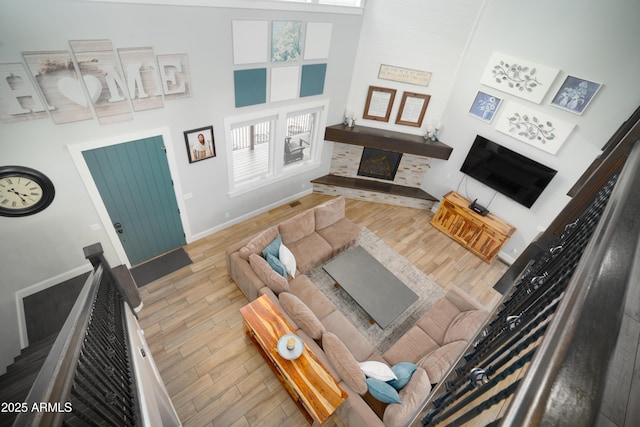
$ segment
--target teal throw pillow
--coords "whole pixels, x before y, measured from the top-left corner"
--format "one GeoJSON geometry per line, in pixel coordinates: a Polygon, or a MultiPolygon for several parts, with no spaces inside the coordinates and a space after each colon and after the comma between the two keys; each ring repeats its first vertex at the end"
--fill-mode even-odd
{"type": "Polygon", "coordinates": [[[384,403],[403,403],[399,395],[397,390],[387,383],[383,381],[372,378],[366,378],[366,381],[368,388],[369,393],[376,399],[384,403]]]}
{"type": "Polygon", "coordinates": [[[282,243],[281,237],[279,234],[275,239],[264,248],[262,252],[263,257],[268,260],[267,258],[267,254],[272,254],[275,258],[279,258],[279,254],[280,246],[282,243]]]}
{"type": "Polygon", "coordinates": [[[415,364],[410,362],[401,362],[391,367],[391,369],[398,378],[394,380],[387,381],[387,383],[397,390],[400,390],[405,387],[410,380],[413,374],[418,367],[419,366],[415,364]]]}
{"type": "Polygon", "coordinates": [[[282,275],[285,279],[287,278],[287,274],[285,266],[284,266],[280,260],[271,254],[267,254],[266,259],[268,263],[278,274],[282,275]]]}

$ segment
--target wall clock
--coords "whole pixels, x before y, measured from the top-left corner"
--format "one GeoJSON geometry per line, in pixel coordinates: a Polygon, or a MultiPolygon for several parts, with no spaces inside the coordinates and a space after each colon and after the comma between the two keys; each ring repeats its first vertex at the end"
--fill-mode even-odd
{"type": "Polygon", "coordinates": [[[53,183],[47,176],[37,170],[21,166],[0,166],[0,216],[17,217],[31,215],[43,210],[51,204],[54,198],[55,190],[53,183]]]}

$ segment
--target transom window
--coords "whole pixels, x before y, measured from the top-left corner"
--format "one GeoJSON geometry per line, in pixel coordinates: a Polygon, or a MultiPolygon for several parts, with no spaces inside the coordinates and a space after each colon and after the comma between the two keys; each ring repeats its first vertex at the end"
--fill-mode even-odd
{"type": "Polygon", "coordinates": [[[258,112],[225,120],[225,132],[230,155],[228,160],[229,170],[230,194],[234,195],[258,188],[290,175],[301,173],[319,166],[321,153],[325,116],[328,105],[327,100],[300,106],[293,106],[283,111],[258,112]]]}

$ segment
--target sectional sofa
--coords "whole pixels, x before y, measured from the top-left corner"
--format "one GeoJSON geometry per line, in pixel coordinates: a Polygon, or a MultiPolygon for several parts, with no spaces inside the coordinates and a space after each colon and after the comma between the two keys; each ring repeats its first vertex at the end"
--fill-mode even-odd
{"type": "Polygon", "coordinates": [[[395,343],[381,355],[317,287],[304,274],[354,244],[360,231],[359,227],[345,216],[345,199],[341,196],[306,211],[226,248],[226,258],[228,273],[250,302],[263,294],[271,298],[312,352],[319,358],[348,394],[348,399],[338,410],[338,414],[349,427],[406,426],[412,421],[428,397],[433,384],[438,383],[462,353],[489,315],[482,305],[460,289],[454,288],[435,304],[395,343]],[[374,369],[384,366],[406,375],[405,367],[413,367],[402,385],[387,398],[388,387],[368,377],[363,369],[374,365],[374,369]],[[283,260],[275,266],[272,261],[277,253],[283,260]]]}

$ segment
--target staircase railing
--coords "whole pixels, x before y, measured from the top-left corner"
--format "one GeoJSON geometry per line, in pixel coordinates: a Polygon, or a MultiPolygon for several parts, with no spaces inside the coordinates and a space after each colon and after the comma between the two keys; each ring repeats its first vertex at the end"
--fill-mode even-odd
{"type": "Polygon", "coordinates": [[[411,425],[494,425],[517,426],[558,425],[582,426],[593,425],[598,418],[608,375],[608,369],[615,350],[625,306],[627,292],[639,286],[640,226],[640,191],[640,140],[634,144],[623,169],[610,176],[578,216],[566,226],[559,237],[548,239],[545,245],[535,244],[524,267],[478,336],[444,381],[435,388],[427,408],[411,425]]]}
{"type": "MultiPolygon", "coordinates": [[[[144,362],[153,364],[145,344],[137,337],[139,328],[128,302],[139,300],[138,292],[127,284],[120,281],[117,269],[112,270],[103,256],[100,243],[85,248],[85,255],[94,267],[87,280],[40,371],[14,424],[18,426],[100,425],[135,426],[149,425],[148,407],[157,408],[156,402],[142,401],[141,397],[145,382],[153,384],[156,394],[160,394],[164,387],[155,376],[141,381],[140,374],[147,370],[137,359],[143,358],[144,362]],[[136,354],[139,350],[142,356],[136,354]]],[[[164,425],[180,425],[176,415],[161,420],[164,425]],[[171,422],[163,423],[168,418],[171,422]]],[[[162,405],[175,413],[168,397],[162,405]]]]}

